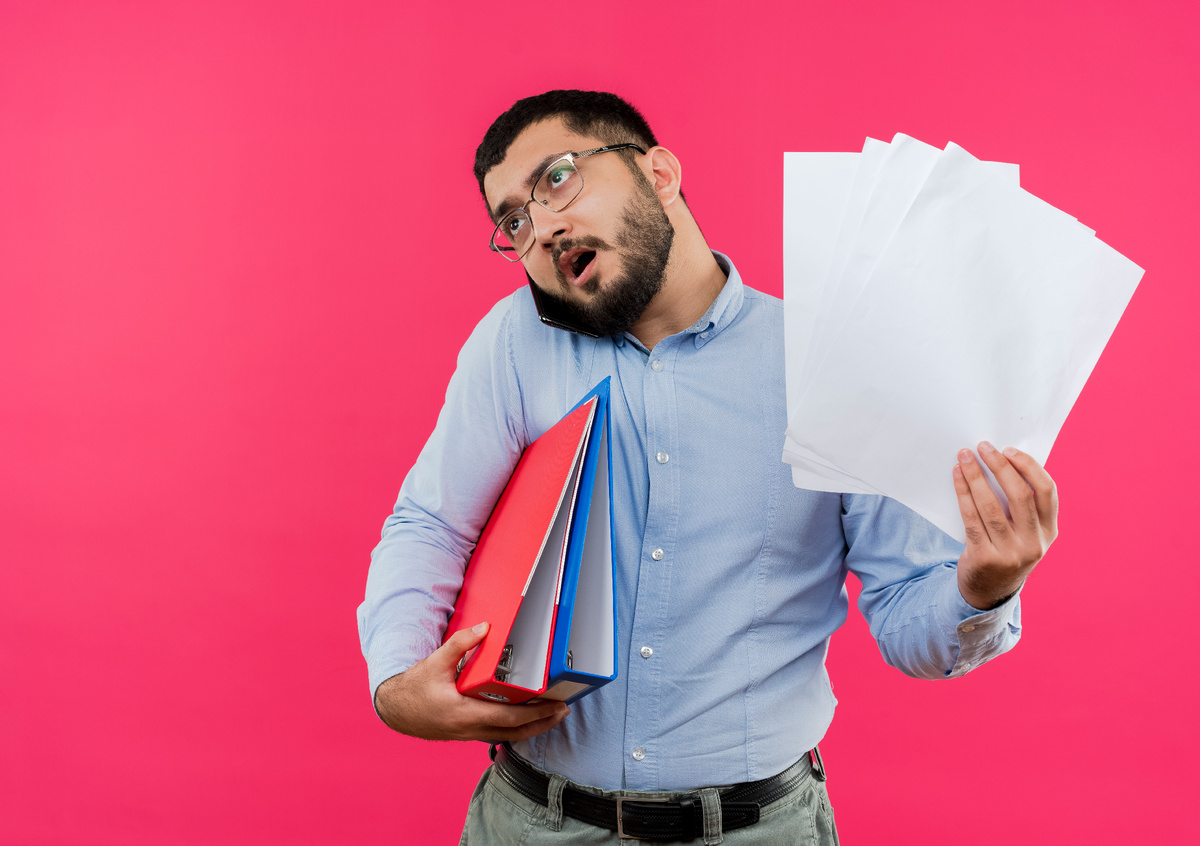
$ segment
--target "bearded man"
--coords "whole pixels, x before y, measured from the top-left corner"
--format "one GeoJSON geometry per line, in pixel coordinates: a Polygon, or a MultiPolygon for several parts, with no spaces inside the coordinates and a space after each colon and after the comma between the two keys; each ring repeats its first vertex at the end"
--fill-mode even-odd
{"type": "Polygon", "coordinates": [[[836,705],[823,662],[830,636],[847,618],[846,573],[862,581],[859,604],[887,662],[915,678],[958,677],[1011,648],[1020,636],[1019,589],[1057,533],[1055,484],[1038,463],[1022,452],[979,444],[979,458],[965,448],[951,473],[969,541],[965,547],[887,497],[797,490],[779,452],[786,423],[782,303],[745,285],[729,257],[710,250],[681,193],[681,166],[631,105],[610,93],[554,91],[520,100],[494,122],[477,151],[475,173],[493,225],[488,248],[525,269],[530,284],[497,303],[464,344],[437,426],[404,483],[375,551],[358,623],[376,709],[387,726],[418,738],[490,741],[494,759],[471,800],[462,842],[472,844],[617,843],[627,838],[731,844],[837,843],[818,745],[836,705]],[[523,451],[604,377],[611,377],[613,528],[619,637],[616,680],[574,703],[508,705],[461,696],[455,686],[455,666],[486,635],[486,620],[442,642],[471,550],[523,451]],[[990,468],[1010,500],[1009,518],[986,482],[979,460],[990,468]]]}

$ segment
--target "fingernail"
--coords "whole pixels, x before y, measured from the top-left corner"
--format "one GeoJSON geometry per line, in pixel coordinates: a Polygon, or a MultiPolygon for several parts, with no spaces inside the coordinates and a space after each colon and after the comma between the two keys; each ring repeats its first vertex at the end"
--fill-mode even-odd
{"type": "Polygon", "coordinates": [[[1017,454],[1017,450],[1012,447],[1006,447],[1003,451],[1004,455],[1011,458],[1017,454]]]}
{"type": "Polygon", "coordinates": [[[960,464],[973,462],[974,457],[971,451],[965,448],[959,451],[958,456],[960,464]]]}
{"type": "Polygon", "coordinates": [[[980,443],[980,451],[986,453],[990,453],[995,451],[993,446],[989,442],[985,440],[980,443]]]}
{"type": "Polygon", "coordinates": [[[480,635],[484,634],[488,629],[488,622],[481,622],[472,628],[473,633],[480,635]]]}
{"type": "Polygon", "coordinates": [[[953,468],[953,474],[957,477],[961,477],[963,473],[961,465],[956,464],[953,468]]]}

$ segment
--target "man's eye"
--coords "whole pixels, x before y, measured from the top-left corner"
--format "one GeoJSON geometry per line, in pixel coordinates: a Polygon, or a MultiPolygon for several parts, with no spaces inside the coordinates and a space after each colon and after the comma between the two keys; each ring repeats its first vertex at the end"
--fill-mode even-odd
{"type": "Polygon", "coordinates": [[[574,168],[567,166],[562,166],[551,169],[547,175],[547,180],[551,188],[556,188],[568,181],[574,172],[574,168]]]}
{"type": "Polygon", "coordinates": [[[519,232],[523,228],[525,221],[523,217],[518,216],[510,219],[506,224],[505,229],[508,235],[512,236],[519,232]]]}

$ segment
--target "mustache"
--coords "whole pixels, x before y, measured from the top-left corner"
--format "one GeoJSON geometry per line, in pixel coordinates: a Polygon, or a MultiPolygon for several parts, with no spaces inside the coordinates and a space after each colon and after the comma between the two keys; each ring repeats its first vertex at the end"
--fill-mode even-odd
{"type": "Polygon", "coordinates": [[[556,269],[563,254],[575,249],[592,250],[600,250],[611,249],[610,245],[602,239],[596,236],[584,236],[577,238],[566,238],[556,243],[552,250],[552,261],[556,269]]]}

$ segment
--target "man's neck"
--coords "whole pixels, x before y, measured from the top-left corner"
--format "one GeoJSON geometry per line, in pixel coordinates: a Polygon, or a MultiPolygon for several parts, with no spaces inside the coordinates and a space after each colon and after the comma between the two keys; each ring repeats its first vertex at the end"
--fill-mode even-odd
{"type": "Polygon", "coordinates": [[[662,339],[687,329],[703,316],[721,292],[727,277],[709,249],[698,229],[690,227],[678,227],[676,238],[666,270],[662,288],[648,306],[642,316],[632,328],[631,333],[648,349],[652,349],[662,339]]]}

